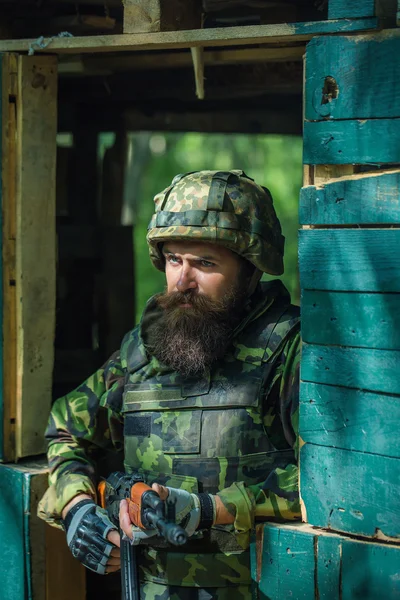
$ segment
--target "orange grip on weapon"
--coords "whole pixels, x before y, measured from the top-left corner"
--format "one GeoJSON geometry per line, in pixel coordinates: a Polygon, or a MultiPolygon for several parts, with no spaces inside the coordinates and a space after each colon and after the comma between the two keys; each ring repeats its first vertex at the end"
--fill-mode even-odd
{"type": "Polygon", "coordinates": [[[106,499],[105,495],[106,489],[106,481],[104,480],[98,484],[98,491],[99,503],[101,507],[105,509],[106,507],[106,499]]]}
{"type": "Polygon", "coordinates": [[[142,482],[139,482],[134,484],[131,488],[130,497],[128,500],[128,505],[129,515],[132,522],[137,526],[143,529],[145,528],[143,524],[141,519],[142,511],[142,495],[147,491],[152,489],[148,485],[142,482]]]}

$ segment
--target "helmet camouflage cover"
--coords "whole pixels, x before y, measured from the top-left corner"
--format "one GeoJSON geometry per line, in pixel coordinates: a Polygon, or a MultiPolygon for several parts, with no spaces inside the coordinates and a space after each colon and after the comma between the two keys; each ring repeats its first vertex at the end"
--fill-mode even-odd
{"type": "Polygon", "coordinates": [[[152,263],[160,270],[165,270],[165,262],[159,244],[168,240],[181,241],[199,241],[222,245],[249,261],[259,270],[274,275],[283,274],[284,237],[282,236],[280,223],[275,212],[271,195],[267,189],[257,184],[242,171],[238,170],[226,171],[207,171],[209,170],[177,175],[173,180],[170,186],[155,196],[155,212],[149,224],[147,237],[152,263]]]}

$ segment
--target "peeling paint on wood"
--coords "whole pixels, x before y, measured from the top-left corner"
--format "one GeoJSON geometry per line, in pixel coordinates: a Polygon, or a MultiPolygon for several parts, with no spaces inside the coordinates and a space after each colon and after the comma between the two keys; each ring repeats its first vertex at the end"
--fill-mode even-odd
{"type": "Polygon", "coordinates": [[[392,171],[394,172],[366,174],[341,179],[319,187],[315,186],[303,187],[300,193],[300,203],[299,216],[301,224],[320,225],[365,224],[381,223],[400,224],[400,171],[392,171]]]}
{"type": "Polygon", "coordinates": [[[302,498],[307,510],[308,521],[311,525],[359,535],[374,537],[377,528],[389,537],[400,538],[400,505],[398,501],[400,494],[400,459],[377,455],[309,444],[305,444],[300,450],[300,475],[302,483],[301,492],[302,498]]]}
{"type": "Polygon", "coordinates": [[[359,119],[400,117],[400,65],[398,58],[400,51],[400,38],[397,31],[392,30],[391,35],[388,31],[376,34],[353,37],[316,37],[307,45],[306,60],[305,105],[305,120],[310,121],[329,119],[337,120],[344,119],[359,119]],[[326,102],[322,92],[326,77],[334,78],[338,89],[337,96],[326,102]]]}

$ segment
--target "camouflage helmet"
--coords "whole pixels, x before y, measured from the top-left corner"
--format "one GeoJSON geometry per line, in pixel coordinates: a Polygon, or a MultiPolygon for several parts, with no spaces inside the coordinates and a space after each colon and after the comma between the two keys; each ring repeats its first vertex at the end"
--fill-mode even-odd
{"type": "Polygon", "coordinates": [[[201,171],[176,175],[170,186],[155,196],[155,213],[152,217],[148,227],[147,239],[151,259],[155,267],[161,271],[165,271],[165,263],[160,244],[168,240],[183,241],[199,241],[222,245],[251,262],[258,270],[274,275],[279,275],[283,273],[284,238],[281,233],[281,226],[274,209],[271,194],[267,189],[258,185],[241,170],[230,171],[201,171]]]}

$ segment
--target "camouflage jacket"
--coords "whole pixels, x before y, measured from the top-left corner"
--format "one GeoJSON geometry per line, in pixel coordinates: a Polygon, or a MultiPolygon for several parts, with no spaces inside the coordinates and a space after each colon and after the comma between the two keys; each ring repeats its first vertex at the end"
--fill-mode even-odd
{"type": "Polygon", "coordinates": [[[290,519],[299,518],[297,459],[298,377],[300,343],[296,310],[290,309],[286,319],[281,318],[289,303],[288,294],[279,281],[263,285],[253,297],[249,311],[235,332],[231,347],[220,368],[218,364],[212,375],[211,392],[227,379],[236,393],[227,400],[217,394],[218,402],[236,413],[224,421],[224,410],[216,411],[220,416],[215,420],[216,392],[210,394],[210,381],[187,382],[183,387],[176,373],[171,373],[153,357],[148,357],[145,349],[146,325],[153,317],[154,301],[150,300],[143,316],[142,323],[125,337],[119,352],[115,353],[103,367],[78,388],[54,404],[46,434],[49,444],[50,487],[40,505],[38,514],[53,524],[59,522],[62,509],[77,493],[89,493],[95,498],[99,451],[122,451],[125,437],[125,465],[128,470],[141,470],[149,480],[197,491],[197,481],[201,481],[203,491],[218,493],[224,504],[236,516],[233,529],[238,547],[246,548],[255,518],[290,519]],[[180,411],[176,393],[177,386],[186,402],[194,397],[192,406],[203,409],[210,405],[214,410],[180,411]],[[222,429],[227,433],[224,438],[230,440],[224,447],[225,456],[212,446],[222,429]],[[209,436],[205,443],[200,432],[208,430],[209,436]],[[256,384],[256,375],[262,382],[262,394],[256,384]],[[199,423],[209,416],[207,428],[199,423]],[[274,326],[281,319],[284,327],[274,326]],[[241,389],[245,381],[250,382],[241,389]]]}

